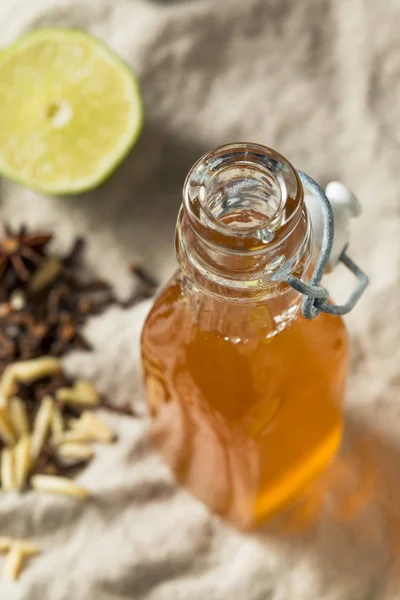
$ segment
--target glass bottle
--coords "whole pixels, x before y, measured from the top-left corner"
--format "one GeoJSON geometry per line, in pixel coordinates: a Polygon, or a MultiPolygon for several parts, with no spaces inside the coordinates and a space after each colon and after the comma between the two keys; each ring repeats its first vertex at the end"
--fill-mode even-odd
{"type": "Polygon", "coordinates": [[[315,320],[305,320],[300,311],[302,296],[284,282],[290,273],[307,280],[312,260],[312,231],[301,182],[296,171],[286,159],[271,149],[253,144],[237,144],[220,148],[204,156],[191,169],[184,185],[183,200],[176,227],[176,247],[180,268],[157,298],[147,318],[142,335],[142,356],[144,377],[151,417],[151,440],[179,481],[213,510],[241,527],[251,527],[278,513],[298,499],[330,463],[340,443],[342,431],[342,413],[348,357],[347,332],[342,318],[321,313],[315,320]]]}

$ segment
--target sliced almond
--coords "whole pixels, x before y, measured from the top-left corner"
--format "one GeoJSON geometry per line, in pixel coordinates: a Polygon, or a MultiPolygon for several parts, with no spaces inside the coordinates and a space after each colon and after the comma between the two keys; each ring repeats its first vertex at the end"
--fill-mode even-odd
{"type": "Polygon", "coordinates": [[[62,369],[60,360],[54,357],[48,356],[30,360],[13,363],[10,367],[16,380],[25,383],[29,383],[59,373],[62,369]]]}
{"type": "Polygon", "coordinates": [[[93,406],[97,405],[100,401],[100,397],[99,393],[95,387],[89,381],[83,380],[77,380],[74,386],[75,393],[82,398],[83,402],[84,402],[93,406]]]}
{"type": "Polygon", "coordinates": [[[11,396],[15,394],[16,386],[16,379],[15,375],[13,371],[13,365],[9,365],[4,371],[2,376],[0,380],[0,395],[3,402],[8,400],[11,396]]]}
{"type": "Polygon", "coordinates": [[[21,437],[14,449],[14,471],[16,487],[20,490],[24,488],[31,466],[31,439],[29,435],[21,437]]]}
{"type": "Polygon", "coordinates": [[[80,443],[66,443],[59,446],[57,450],[57,455],[63,460],[65,459],[75,461],[88,461],[93,457],[94,453],[91,447],[86,444],[80,443]]]}
{"type": "Polygon", "coordinates": [[[12,424],[14,430],[19,437],[29,434],[30,430],[28,415],[26,409],[25,402],[17,397],[15,397],[10,400],[9,406],[9,410],[10,420],[12,424]]]}
{"type": "Polygon", "coordinates": [[[8,404],[8,400],[0,391],[0,408],[7,408],[8,404]]]}
{"type": "Polygon", "coordinates": [[[49,433],[52,415],[53,401],[50,396],[45,396],[42,400],[34,421],[31,446],[31,457],[34,461],[38,458],[49,433]]]}
{"type": "Polygon", "coordinates": [[[1,477],[2,487],[4,491],[14,490],[16,487],[14,468],[14,454],[13,449],[9,448],[4,448],[1,454],[1,477]]]}
{"type": "Polygon", "coordinates": [[[20,548],[24,555],[29,556],[40,552],[38,546],[29,540],[22,538],[16,538],[1,536],[0,539],[0,552],[3,553],[10,550],[11,546],[16,545],[20,548]]]}
{"type": "Polygon", "coordinates": [[[13,540],[12,545],[13,545],[19,546],[18,547],[24,556],[24,557],[28,557],[40,553],[40,550],[38,546],[30,541],[25,539],[18,539],[14,541],[13,540]]]}
{"type": "Polygon", "coordinates": [[[111,443],[115,438],[115,433],[102,421],[94,414],[86,410],[73,426],[75,430],[87,434],[91,440],[106,443],[111,443]]]}
{"type": "Polygon", "coordinates": [[[16,545],[12,545],[5,559],[3,569],[3,576],[14,581],[17,579],[21,571],[24,559],[24,555],[20,548],[16,545]]]}
{"type": "Polygon", "coordinates": [[[37,294],[46,289],[59,275],[62,269],[62,264],[59,258],[51,255],[44,263],[32,276],[29,282],[28,289],[28,294],[37,294]]]}
{"type": "Polygon", "coordinates": [[[64,444],[77,443],[87,443],[93,440],[85,431],[71,430],[62,433],[58,435],[53,436],[51,439],[52,444],[57,447],[64,444]]]}
{"type": "Polygon", "coordinates": [[[72,480],[63,477],[48,475],[34,475],[31,479],[31,483],[33,488],[39,491],[69,496],[83,500],[88,497],[88,491],[74,483],[72,480]]]}
{"type": "Polygon", "coordinates": [[[10,421],[8,412],[6,408],[0,406],[0,437],[6,445],[13,445],[16,441],[16,436],[14,430],[10,421]]]}
{"type": "Polygon", "coordinates": [[[60,388],[56,393],[56,398],[64,403],[79,406],[97,406],[100,401],[100,396],[98,392],[90,382],[83,380],[78,380],[73,387],[69,388],[68,387],[60,388]]]}
{"type": "Polygon", "coordinates": [[[63,434],[64,428],[64,422],[63,417],[59,408],[54,404],[53,406],[51,422],[51,430],[52,436],[58,436],[63,434]]]}
{"type": "Polygon", "coordinates": [[[0,538],[0,553],[8,552],[8,551],[10,548],[12,541],[12,539],[8,537],[2,536],[0,538]]]}
{"type": "Polygon", "coordinates": [[[8,553],[5,559],[3,569],[3,575],[12,580],[18,579],[20,573],[26,558],[36,554],[41,550],[33,544],[24,540],[17,540],[15,541],[11,540],[11,545],[8,553]]]}

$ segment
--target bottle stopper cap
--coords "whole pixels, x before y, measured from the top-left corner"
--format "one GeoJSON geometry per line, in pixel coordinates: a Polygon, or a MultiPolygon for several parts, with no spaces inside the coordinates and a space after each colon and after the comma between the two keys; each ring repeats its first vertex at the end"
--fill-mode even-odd
{"type": "Polygon", "coordinates": [[[303,315],[308,319],[314,318],[321,312],[337,315],[344,315],[351,311],[368,285],[368,277],[350,258],[346,252],[349,241],[349,222],[351,218],[360,215],[361,207],[355,195],[345,186],[339,182],[330,182],[325,191],[310,177],[301,171],[297,171],[304,188],[306,204],[311,218],[315,245],[320,250],[317,262],[309,283],[302,280],[291,274],[286,278],[286,283],[305,296],[302,308],[303,315]],[[342,305],[337,305],[329,302],[329,291],[320,285],[324,273],[336,266],[340,261],[357,277],[358,283],[346,302],[342,305]]]}

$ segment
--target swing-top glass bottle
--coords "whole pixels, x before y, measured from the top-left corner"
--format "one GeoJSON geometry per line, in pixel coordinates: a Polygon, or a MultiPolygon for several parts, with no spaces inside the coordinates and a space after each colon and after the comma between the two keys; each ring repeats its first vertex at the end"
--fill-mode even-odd
{"type": "Polygon", "coordinates": [[[313,320],[304,319],[300,309],[303,296],[286,283],[289,273],[307,280],[313,255],[311,223],[298,173],[286,159],[271,149],[253,144],[237,144],[220,148],[201,158],[190,171],[184,185],[183,199],[176,230],[176,247],[180,268],[156,299],[144,326],[142,338],[143,369],[151,416],[151,436],[153,443],[178,479],[213,510],[242,527],[254,526],[293,503],[330,463],[340,444],[343,420],[342,413],[348,357],[347,331],[341,317],[322,313],[313,320]]]}

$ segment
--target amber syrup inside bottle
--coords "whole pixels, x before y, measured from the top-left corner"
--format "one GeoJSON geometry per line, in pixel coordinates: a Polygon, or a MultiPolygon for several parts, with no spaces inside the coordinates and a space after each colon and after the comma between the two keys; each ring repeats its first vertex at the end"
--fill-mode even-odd
{"type": "Polygon", "coordinates": [[[241,527],[248,528],[263,522],[297,501],[330,463],[340,443],[342,430],[342,412],[348,356],[347,332],[341,317],[322,314],[310,322],[302,316],[300,308],[302,297],[284,282],[289,272],[306,279],[312,257],[312,233],[301,184],[296,171],[285,158],[269,148],[251,144],[238,144],[223,147],[205,156],[194,165],[184,185],[183,202],[177,223],[176,246],[180,268],[157,298],[147,318],[142,334],[142,353],[144,377],[151,417],[151,438],[154,446],[172,470],[177,480],[214,511],[241,527]]]}

